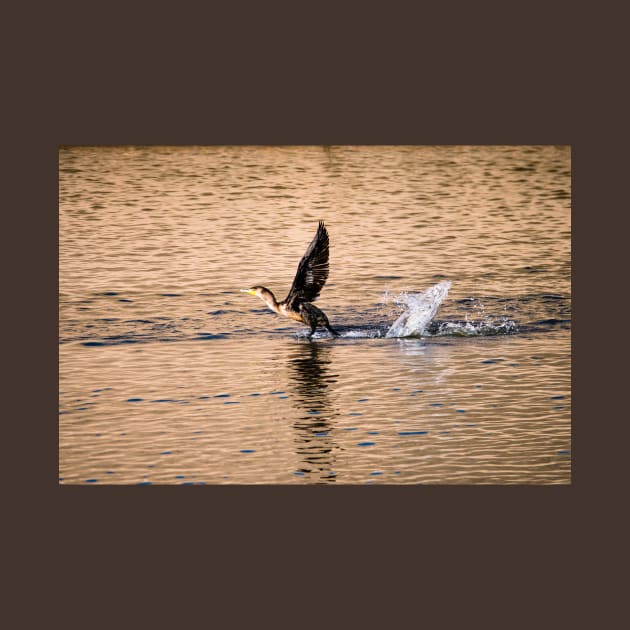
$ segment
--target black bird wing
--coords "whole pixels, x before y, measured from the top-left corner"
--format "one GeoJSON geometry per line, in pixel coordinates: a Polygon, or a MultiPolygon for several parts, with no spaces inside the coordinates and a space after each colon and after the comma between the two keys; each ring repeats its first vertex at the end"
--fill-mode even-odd
{"type": "Polygon", "coordinates": [[[299,264],[293,283],[285,301],[289,308],[297,310],[301,302],[310,302],[316,299],[327,280],[329,271],[329,237],[324,223],[320,220],[317,232],[307,249],[299,264]]]}

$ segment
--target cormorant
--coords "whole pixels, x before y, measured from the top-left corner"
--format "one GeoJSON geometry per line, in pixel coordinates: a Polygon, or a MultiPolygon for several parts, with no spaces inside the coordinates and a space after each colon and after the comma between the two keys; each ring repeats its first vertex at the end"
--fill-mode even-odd
{"type": "Polygon", "coordinates": [[[322,311],[311,303],[317,298],[327,279],[329,271],[329,238],[324,222],[320,220],[317,232],[307,249],[298,266],[297,271],[290,290],[285,300],[278,303],[272,292],[263,286],[255,286],[249,289],[241,289],[241,291],[257,296],[264,301],[271,310],[278,314],[310,326],[311,330],[308,336],[310,338],[318,326],[324,326],[333,336],[340,336],[330,325],[328,318],[322,311]]]}

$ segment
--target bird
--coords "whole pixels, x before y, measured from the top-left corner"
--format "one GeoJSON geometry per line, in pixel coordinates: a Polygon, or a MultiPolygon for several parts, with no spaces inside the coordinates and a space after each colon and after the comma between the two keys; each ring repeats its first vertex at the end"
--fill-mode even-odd
{"type": "Polygon", "coordinates": [[[258,285],[240,291],[256,296],[263,300],[272,311],[280,315],[305,324],[311,328],[310,333],[306,336],[309,338],[314,334],[318,326],[323,326],[335,337],[341,335],[331,327],[327,316],[323,311],[311,303],[318,297],[327,280],[329,272],[329,237],[324,221],[319,221],[317,232],[308,247],[298,266],[292,285],[286,298],[278,303],[275,296],[268,288],[258,285]]]}

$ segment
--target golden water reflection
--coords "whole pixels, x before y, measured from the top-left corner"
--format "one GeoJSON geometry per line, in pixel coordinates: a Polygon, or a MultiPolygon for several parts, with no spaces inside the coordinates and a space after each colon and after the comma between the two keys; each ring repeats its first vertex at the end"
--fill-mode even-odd
{"type": "Polygon", "coordinates": [[[172,484],[429,483],[571,483],[571,156],[569,147],[388,147],[312,146],[308,147],[63,147],[59,157],[59,476],[62,483],[172,484]],[[330,278],[317,304],[345,334],[379,330],[395,317],[383,296],[402,291],[419,292],[444,279],[453,284],[436,317],[446,323],[513,320],[517,334],[401,340],[363,337],[306,341],[297,337],[301,326],[280,318],[237,290],[262,283],[284,298],[298,263],[320,219],[326,222],[331,240],[330,278]]]}

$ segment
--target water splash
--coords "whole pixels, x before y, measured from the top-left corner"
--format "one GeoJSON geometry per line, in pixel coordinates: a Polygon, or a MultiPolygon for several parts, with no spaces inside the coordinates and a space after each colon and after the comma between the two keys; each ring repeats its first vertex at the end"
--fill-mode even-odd
{"type": "MultiPolygon", "coordinates": [[[[381,328],[368,325],[364,326],[344,327],[336,325],[336,329],[340,334],[340,338],[347,339],[381,338],[385,336],[385,330],[381,328]]],[[[298,339],[335,339],[326,331],[317,331],[310,336],[308,330],[301,330],[295,334],[298,339]]]]}
{"type": "Polygon", "coordinates": [[[427,334],[429,325],[435,316],[439,307],[448,294],[451,285],[451,281],[443,281],[419,293],[408,293],[404,292],[394,296],[389,296],[388,299],[401,306],[406,307],[404,311],[392,325],[386,333],[385,337],[400,337],[421,336],[427,334]]]}
{"type": "Polygon", "coordinates": [[[469,320],[457,322],[432,322],[428,330],[428,334],[432,336],[458,336],[462,337],[475,336],[491,336],[496,335],[511,334],[519,332],[519,328],[516,322],[506,317],[495,318],[487,317],[484,320],[474,321],[469,320]]]}

